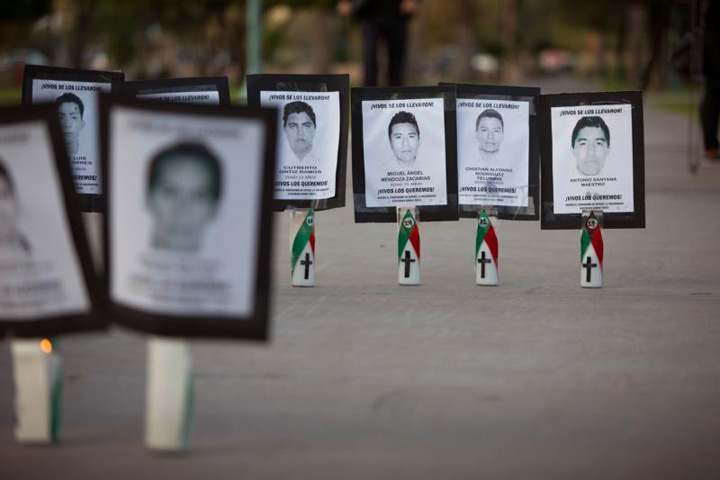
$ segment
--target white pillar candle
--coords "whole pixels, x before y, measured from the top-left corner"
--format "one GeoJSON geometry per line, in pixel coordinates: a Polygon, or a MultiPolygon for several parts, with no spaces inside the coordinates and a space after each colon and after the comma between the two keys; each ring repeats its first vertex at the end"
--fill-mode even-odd
{"type": "Polygon", "coordinates": [[[148,341],[148,368],[146,406],[146,421],[145,442],[148,449],[171,452],[181,452],[187,448],[190,436],[193,400],[193,390],[192,367],[188,341],[176,338],[152,337],[148,341]]]}
{"type": "Polygon", "coordinates": [[[62,381],[62,359],[50,339],[43,338],[13,339],[11,346],[13,364],[16,426],[15,431],[16,440],[21,443],[33,443],[46,444],[58,441],[59,437],[62,381]]]}

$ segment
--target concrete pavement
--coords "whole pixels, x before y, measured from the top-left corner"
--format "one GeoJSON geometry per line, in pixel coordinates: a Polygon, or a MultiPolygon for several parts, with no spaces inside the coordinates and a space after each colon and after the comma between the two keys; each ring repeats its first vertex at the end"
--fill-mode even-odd
{"type": "MultiPolygon", "coordinates": [[[[718,479],[720,471],[720,168],[703,168],[698,176],[689,175],[685,158],[687,119],[646,106],[647,230],[605,230],[605,288],[595,291],[580,289],[578,267],[579,231],[540,231],[538,222],[502,222],[500,226],[501,286],[484,288],[473,285],[474,221],[421,225],[423,248],[423,286],[399,287],[396,282],[394,225],[354,225],[351,207],[317,214],[317,288],[290,288],[287,216],[277,214],[274,260],[273,340],[269,346],[204,341],[192,343],[197,375],[195,433],[190,454],[180,457],[151,455],[142,448],[146,343],[144,337],[118,329],[102,334],[67,337],[62,343],[67,372],[64,396],[63,443],[53,447],[18,447],[13,440],[9,343],[0,343],[0,479],[66,478],[71,479],[186,478],[439,479],[515,478],[552,479],[718,479]]],[[[548,82],[544,91],[583,90],[579,83],[548,82]]]]}

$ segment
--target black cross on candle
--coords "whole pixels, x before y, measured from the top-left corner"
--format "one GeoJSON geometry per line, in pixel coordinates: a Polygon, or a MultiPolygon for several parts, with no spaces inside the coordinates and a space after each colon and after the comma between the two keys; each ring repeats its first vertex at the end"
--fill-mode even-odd
{"type": "Polygon", "coordinates": [[[310,254],[306,252],[305,259],[300,261],[301,265],[305,266],[305,272],[304,276],[305,280],[309,280],[309,271],[310,267],[313,263],[310,259],[310,254]]]}
{"type": "Polygon", "coordinates": [[[415,262],[415,260],[411,258],[411,254],[409,250],[405,250],[405,257],[401,260],[405,265],[405,269],[404,276],[405,278],[409,278],[410,274],[410,269],[411,263],[415,262]]]}
{"type": "Polygon", "coordinates": [[[582,264],[583,268],[587,269],[586,270],[586,282],[590,282],[591,280],[591,276],[592,268],[598,267],[596,263],[591,263],[591,258],[592,257],[588,256],[586,261],[587,263],[582,264]]]}
{"type": "Polygon", "coordinates": [[[481,253],[481,257],[476,261],[481,264],[481,278],[484,279],[485,277],[485,265],[493,262],[492,261],[491,259],[486,258],[486,254],[484,250],[481,253]]]}

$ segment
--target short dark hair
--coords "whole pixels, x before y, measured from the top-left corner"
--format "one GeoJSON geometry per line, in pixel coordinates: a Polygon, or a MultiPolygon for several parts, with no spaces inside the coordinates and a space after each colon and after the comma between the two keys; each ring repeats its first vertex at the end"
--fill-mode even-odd
{"type": "Polygon", "coordinates": [[[393,116],[389,124],[388,129],[388,136],[390,140],[392,137],[392,129],[394,125],[399,124],[406,123],[410,124],[414,126],[417,132],[418,136],[420,136],[420,131],[419,126],[415,117],[413,114],[405,111],[400,111],[393,116]]]}
{"type": "Polygon", "coordinates": [[[610,132],[608,127],[602,118],[598,116],[587,116],[581,118],[577,123],[574,128],[572,133],[571,146],[573,148],[578,136],[581,129],[588,127],[600,128],[603,130],[608,147],[610,146],[610,132]]]}
{"type": "Polygon", "coordinates": [[[14,183],[9,171],[5,165],[3,160],[0,158],[0,177],[5,179],[10,192],[13,196],[15,193],[15,188],[14,183]]]}
{"type": "Polygon", "coordinates": [[[84,112],[84,105],[81,99],[76,95],[72,93],[65,93],[56,99],[55,103],[58,107],[64,103],[75,103],[78,107],[82,119],[84,112]]]}
{"type": "Polygon", "coordinates": [[[283,115],[283,128],[287,125],[288,116],[292,114],[306,113],[312,121],[314,126],[316,127],[316,117],[314,112],[311,106],[305,102],[299,101],[295,101],[289,103],[285,105],[283,115]]]}
{"type": "Polygon", "coordinates": [[[180,143],[174,144],[162,150],[153,157],[149,165],[147,192],[149,195],[157,185],[163,168],[167,165],[172,163],[179,157],[189,158],[208,169],[212,177],[211,190],[212,196],[215,201],[219,200],[222,194],[222,167],[217,157],[203,144],[191,142],[180,143]]]}
{"type": "Polygon", "coordinates": [[[494,118],[499,120],[504,131],[504,122],[502,117],[500,113],[493,109],[487,109],[482,112],[478,115],[476,122],[476,132],[480,122],[482,118],[494,118]]]}

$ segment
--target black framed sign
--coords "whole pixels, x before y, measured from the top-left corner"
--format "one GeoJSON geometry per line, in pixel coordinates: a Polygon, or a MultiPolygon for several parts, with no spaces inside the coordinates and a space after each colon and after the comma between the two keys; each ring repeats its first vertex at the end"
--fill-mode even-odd
{"type": "Polygon", "coordinates": [[[176,336],[230,337],[264,340],[268,338],[272,204],[272,186],[275,160],[277,113],[271,109],[183,104],[163,102],[139,102],[101,98],[103,161],[108,204],[104,225],[107,304],[114,321],[131,328],[155,334],[176,336]]]}
{"type": "Polygon", "coordinates": [[[42,336],[68,332],[105,328],[105,321],[95,313],[95,306],[100,304],[100,296],[72,181],[72,175],[67,160],[64,138],[54,105],[38,105],[0,108],[0,328],[15,336],[42,336]]]}
{"type": "Polygon", "coordinates": [[[230,105],[230,95],[228,77],[191,77],[189,78],[177,78],[150,80],[126,81],[123,85],[124,97],[141,100],[149,100],[220,105],[230,105]]]}
{"type": "Polygon", "coordinates": [[[507,220],[539,220],[539,192],[540,156],[537,129],[537,100],[541,88],[506,86],[453,84],[440,83],[443,85],[455,85],[457,92],[457,141],[459,208],[461,217],[476,218],[482,207],[496,207],[499,218],[507,220]]]}
{"type": "Polygon", "coordinates": [[[84,70],[32,65],[25,65],[22,92],[22,101],[24,105],[43,103],[56,103],[75,185],[80,198],[79,204],[82,211],[95,212],[103,212],[101,185],[98,94],[117,94],[125,74],[118,72],[84,70]]]}
{"type": "Polygon", "coordinates": [[[542,190],[541,229],[580,229],[582,209],[603,210],[604,228],[645,228],[645,216],[644,141],[642,91],[544,95],[540,96],[540,113],[542,156],[542,190]]]}
{"type": "Polygon", "coordinates": [[[456,100],[455,86],[432,86],[426,87],[352,88],[353,184],[356,222],[396,222],[397,206],[418,206],[421,221],[458,220],[456,100]]]}
{"type": "Polygon", "coordinates": [[[280,112],[278,122],[278,159],[274,190],[274,205],[277,212],[289,207],[308,208],[313,206],[317,211],[345,207],[347,153],[349,122],[349,75],[302,75],[258,74],[247,76],[248,105],[277,108],[280,112]]]}

